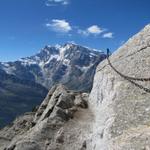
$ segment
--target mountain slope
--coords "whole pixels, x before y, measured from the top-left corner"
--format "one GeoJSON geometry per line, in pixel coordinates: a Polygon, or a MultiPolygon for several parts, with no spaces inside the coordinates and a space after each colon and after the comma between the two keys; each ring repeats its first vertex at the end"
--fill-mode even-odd
{"type": "Polygon", "coordinates": [[[31,111],[32,108],[37,105],[40,104],[43,99],[47,93],[48,91],[47,89],[39,84],[25,80],[21,80],[15,76],[4,73],[6,72],[0,71],[0,113],[0,127],[2,127],[7,124],[11,122],[17,116],[27,111],[31,111]]]}

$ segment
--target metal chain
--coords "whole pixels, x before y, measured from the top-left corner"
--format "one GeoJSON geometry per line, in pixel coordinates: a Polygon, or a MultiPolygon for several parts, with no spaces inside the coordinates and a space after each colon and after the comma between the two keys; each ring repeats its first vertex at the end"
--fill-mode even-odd
{"type": "Polygon", "coordinates": [[[123,74],[116,69],[111,63],[109,57],[110,52],[108,48],[107,50],[107,57],[108,63],[114,71],[120,75],[121,76],[130,80],[143,81],[150,81],[150,78],[137,78],[128,76],[123,74]]]}
{"type": "Polygon", "coordinates": [[[123,74],[114,67],[111,63],[109,58],[110,52],[108,48],[107,50],[107,57],[108,63],[113,70],[122,77],[127,80],[131,83],[135,85],[137,87],[144,90],[146,92],[150,93],[150,89],[143,87],[143,85],[141,85],[133,81],[142,81],[142,82],[146,81],[150,81],[150,78],[137,78],[128,76],[123,74]]]}

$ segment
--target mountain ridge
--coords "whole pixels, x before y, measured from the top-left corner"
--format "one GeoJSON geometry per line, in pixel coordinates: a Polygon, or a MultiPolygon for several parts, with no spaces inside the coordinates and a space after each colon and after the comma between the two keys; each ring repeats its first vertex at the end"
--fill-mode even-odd
{"type": "MultiPolygon", "coordinates": [[[[95,69],[96,65],[101,61],[106,58],[106,55],[102,52],[90,49],[87,48],[76,44],[69,43],[69,44],[60,45],[54,46],[46,46],[38,53],[30,57],[22,58],[17,61],[13,62],[9,62],[1,63],[0,68],[4,70],[6,73],[15,75],[20,78],[22,79],[31,80],[40,84],[44,86],[49,89],[50,88],[56,83],[60,82],[67,86],[68,83],[69,85],[70,80],[78,80],[79,82],[79,76],[85,79],[86,74],[91,68],[95,69]],[[73,74],[74,78],[70,79],[71,74],[76,71],[76,74],[73,74]]],[[[86,87],[84,85],[83,89],[82,87],[77,90],[82,90],[86,87]]],[[[90,89],[91,85],[87,86],[87,90],[90,89]]],[[[90,71],[90,73],[94,73],[92,72],[90,71]]],[[[70,88],[72,87],[68,85],[70,88]]],[[[88,84],[91,84],[91,80],[90,83],[88,84]]]]}

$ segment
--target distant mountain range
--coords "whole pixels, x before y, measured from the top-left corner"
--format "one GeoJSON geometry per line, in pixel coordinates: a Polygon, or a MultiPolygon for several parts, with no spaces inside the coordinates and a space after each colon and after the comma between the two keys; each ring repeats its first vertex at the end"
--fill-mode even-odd
{"type": "Polygon", "coordinates": [[[70,43],[62,45],[50,46],[45,46],[39,53],[35,55],[30,57],[22,58],[18,61],[10,62],[0,63],[0,127],[12,120],[18,115],[24,112],[31,110],[33,107],[41,102],[51,87],[56,84],[61,83],[68,87],[70,89],[78,91],[90,91],[92,86],[93,79],[97,65],[107,57],[103,52],[85,47],[70,43]]]}

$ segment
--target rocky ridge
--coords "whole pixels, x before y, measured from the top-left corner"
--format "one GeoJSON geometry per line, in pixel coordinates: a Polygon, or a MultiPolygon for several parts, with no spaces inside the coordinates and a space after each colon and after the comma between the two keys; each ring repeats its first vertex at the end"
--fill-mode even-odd
{"type": "Polygon", "coordinates": [[[25,115],[18,118],[14,121],[13,125],[4,128],[0,134],[0,149],[11,150],[42,150],[62,149],[60,150],[66,149],[71,150],[69,149],[74,149],[78,148],[79,149],[87,145],[82,140],[87,138],[88,136],[85,129],[89,129],[89,124],[92,120],[92,115],[87,108],[88,108],[87,100],[89,95],[86,93],[78,93],[68,90],[62,85],[59,85],[52,88],[43,102],[40,107],[35,109],[34,112],[25,114],[25,115]],[[81,139],[80,142],[77,140],[81,139]]]}

